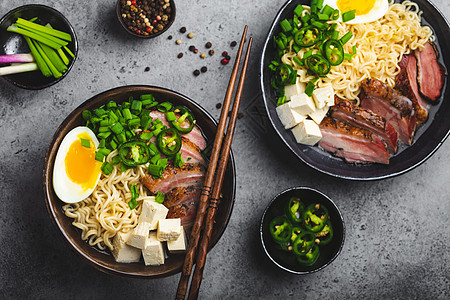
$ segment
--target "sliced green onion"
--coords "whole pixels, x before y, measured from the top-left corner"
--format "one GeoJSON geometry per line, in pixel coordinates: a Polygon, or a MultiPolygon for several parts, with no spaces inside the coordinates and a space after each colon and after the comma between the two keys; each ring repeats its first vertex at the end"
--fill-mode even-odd
{"type": "Polygon", "coordinates": [[[331,39],[333,39],[337,40],[339,37],[339,31],[335,30],[334,30],[331,35],[331,39]]]}
{"type": "Polygon", "coordinates": [[[153,136],[154,135],[150,132],[144,132],[140,135],[140,139],[146,141],[150,140],[153,136]]]}
{"type": "Polygon", "coordinates": [[[302,5],[300,3],[294,10],[294,14],[299,17],[300,17],[300,16],[304,9],[302,5]]]}
{"type": "Polygon", "coordinates": [[[140,118],[136,118],[128,121],[128,125],[132,127],[133,126],[137,126],[141,124],[141,122],[140,118]]]}
{"type": "Polygon", "coordinates": [[[102,172],[106,175],[112,174],[110,173],[113,171],[114,167],[109,163],[105,161],[102,165],[101,168],[102,172]]]}
{"type": "Polygon", "coordinates": [[[120,123],[114,123],[114,124],[110,126],[111,131],[115,133],[115,134],[119,134],[123,132],[124,128],[123,127],[120,123]]]}
{"type": "Polygon", "coordinates": [[[170,102],[164,102],[160,104],[157,107],[157,109],[161,112],[166,112],[171,110],[173,106],[170,102]]]}
{"type": "Polygon", "coordinates": [[[315,26],[316,27],[321,30],[324,30],[328,28],[328,24],[327,23],[323,23],[316,21],[312,20],[314,21],[311,21],[311,25],[315,26]]]}
{"type": "Polygon", "coordinates": [[[159,151],[157,147],[154,143],[150,143],[148,146],[148,149],[151,156],[154,156],[159,153],[159,151]]]}
{"type": "Polygon", "coordinates": [[[102,162],[104,161],[104,157],[106,156],[99,151],[98,150],[95,154],[95,160],[102,162]]]}
{"type": "Polygon", "coordinates": [[[57,49],[64,45],[67,45],[67,42],[61,41],[65,43],[63,44],[59,44],[47,38],[35,33],[28,30],[23,29],[13,25],[12,25],[7,28],[7,31],[14,32],[30,38],[36,41],[38,41],[51,47],[55,49],[57,49]]]}
{"type": "Polygon", "coordinates": [[[327,6],[326,4],[322,11],[322,14],[324,14],[328,16],[328,18],[330,18],[334,10],[332,7],[327,4],[327,6]]]}
{"type": "Polygon", "coordinates": [[[293,57],[293,61],[301,66],[303,66],[304,65],[301,60],[296,57],[293,57]]]}
{"type": "Polygon", "coordinates": [[[90,140],[88,139],[81,138],[80,141],[81,139],[81,144],[83,147],[90,148],[90,140]]]}
{"type": "Polygon", "coordinates": [[[115,156],[111,159],[111,163],[114,165],[118,165],[116,164],[120,163],[120,156],[115,156]]]}
{"type": "Polygon", "coordinates": [[[151,94],[143,94],[145,95],[140,95],[140,99],[142,100],[146,100],[151,99],[149,100],[154,101],[154,96],[151,94]]]}
{"type": "Polygon", "coordinates": [[[318,20],[321,21],[327,21],[329,19],[329,15],[321,13],[318,13],[317,16],[318,20]]]}
{"type": "Polygon", "coordinates": [[[311,81],[309,81],[307,85],[305,90],[305,94],[309,96],[310,97],[311,97],[313,92],[315,88],[315,84],[311,81]]]}
{"type": "Polygon", "coordinates": [[[283,97],[279,97],[277,102],[277,106],[283,105],[286,101],[286,96],[281,96],[283,97]]]}
{"type": "Polygon", "coordinates": [[[349,10],[351,11],[344,12],[342,15],[342,20],[343,22],[347,22],[352,20],[355,19],[356,15],[356,10],[349,10]]]}
{"type": "Polygon", "coordinates": [[[352,38],[353,34],[350,30],[349,32],[348,32],[338,40],[342,43],[340,44],[344,45],[346,43],[352,38]]]}
{"type": "Polygon", "coordinates": [[[353,57],[353,55],[349,53],[344,53],[344,60],[351,61],[353,57]]]}
{"type": "Polygon", "coordinates": [[[113,140],[111,140],[110,142],[110,146],[114,151],[118,146],[118,144],[113,140]]]}
{"type": "Polygon", "coordinates": [[[132,119],[132,116],[130,111],[129,108],[126,108],[122,110],[123,115],[126,120],[128,120],[132,119]]]}
{"type": "Polygon", "coordinates": [[[340,13],[338,9],[335,9],[332,14],[331,16],[332,20],[337,20],[339,17],[340,13]]]}
{"type": "Polygon", "coordinates": [[[291,25],[287,19],[284,19],[284,20],[280,22],[280,26],[281,26],[283,31],[286,32],[288,32],[292,30],[292,26],[291,25]]]}
{"type": "Polygon", "coordinates": [[[148,167],[148,173],[153,176],[159,178],[161,178],[162,177],[163,169],[162,167],[158,165],[150,164],[148,167]]]}
{"type": "Polygon", "coordinates": [[[161,156],[161,154],[157,153],[150,159],[150,163],[152,164],[156,164],[154,165],[158,164],[158,162],[161,156]]]}
{"type": "Polygon", "coordinates": [[[63,75],[62,74],[54,65],[41,46],[37,40],[33,40],[34,45],[37,49],[39,53],[42,57],[49,68],[51,72],[55,78],[59,78],[63,75]]]}
{"type": "Polygon", "coordinates": [[[158,191],[155,197],[155,202],[162,204],[164,202],[165,194],[159,191],[158,191]]]}
{"type": "Polygon", "coordinates": [[[43,33],[48,35],[55,36],[67,41],[72,41],[72,39],[71,35],[65,32],[37,24],[26,20],[21,18],[18,18],[17,23],[42,32],[43,33]]]}
{"type": "Polygon", "coordinates": [[[111,132],[103,132],[98,134],[97,133],[97,137],[103,139],[107,139],[111,134],[111,132]]]}
{"type": "Polygon", "coordinates": [[[42,74],[46,77],[48,77],[52,75],[52,74],[49,68],[37,49],[32,41],[29,37],[25,36],[24,37],[27,43],[40,70],[42,74]]]}
{"type": "Polygon", "coordinates": [[[176,153],[176,154],[174,158],[174,163],[175,167],[181,168],[184,164],[184,162],[180,152],[176,153]]]}
{"type": "Polygon", "coordinates": [[[92,115],[92,113],[88,110],[84,110],[82,113],[82,118],[87,121],[89,121],[91,119],[92,115]]]}
{"type": "Polygon", "coordinates": [[[106,148],[102,148],[97,151],[99,152],[105,156],[109,155],[111,152],[112,151],[106,148]]]}
{"type": "Polygon", "coordinates": [[[64,49],[73,59],[75,56],[72,52],[67,46],[63,46],[64,49]]]}
{"type": "Polygon", "coordinates": [[[167,121],[171,122],[176,120],[176,117],[174,112],[170,111],[171,112],[168,112],[165,114],[167,121]]]}
{"type": "Polygon", "coordinates": [[[135,114],[139,114],[141,112],[142,106],[142,102],[138,100],[133,100],[131,107],[131,109],[135,114]]]}

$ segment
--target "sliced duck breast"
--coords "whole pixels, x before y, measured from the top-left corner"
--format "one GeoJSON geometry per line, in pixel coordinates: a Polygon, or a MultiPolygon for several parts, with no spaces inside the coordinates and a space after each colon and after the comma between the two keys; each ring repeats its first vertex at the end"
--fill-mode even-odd
{"type": "Polygon", "coordinates": [[[404,55],[402,59],[399,64],[400,70],[395,79],[395,88],[401,92],[405,96],[412,101],[413,107],[414,107],[417,125],[419,125],[426,121],[428,114],[429,105],[421,96],[419,92],[417,81],[417,61],[413,54],[407,54],[409,55],[404,55]]]}
{"type": "Polygon", "coordinates": [[[363,128],[372,131],[372,133],[376,135],[385,143],[390,153],[393,154],[397,151],[398,135],[393,126],[382,117],[370,110],[355,106],[349,101],[338,98],[335,101],[336,105],[331,108],[331,115],[334,119],[346,122],[350,125],[363,128]]]}
{"type": "Polygon", "coordinates": [[[415,50],[414,53],[417,60],[418,74],[417,79],[420,89],[421,94],[430,100],[433,101],[437,100],[440,96],[444,83],[445,69],[439,63],[437,60],[438,56],[437,52],[433,44],[427,42],[423,50],[421,51],[415,50]]]}
{"type": "Polygon", "coordinates": [[[336,156],[344,158],[347,162],[354,163],[364,163],[375,162],[385,164],[389,164],[389,153],[386,148],[385,144],[368,130],[350,125],[345,122],[335,120],[330,117],[325,117],[319,126],[322,134],[322,138],[319,142],[319,147],[334,154],[336,156]]]}
{"type": "Polygon", "coordinates": [[[400,141],[408,145],[411,145],[416,126],[415,112],[411,101],[406,97],[402,95],[397,91],[388,87],[385,83],[375,79],[367,79],[362,82],[362,86],[364,93],[361,98],[361,107],[372,111],[382,117],[394,127],[398,134],[400,141]]]}

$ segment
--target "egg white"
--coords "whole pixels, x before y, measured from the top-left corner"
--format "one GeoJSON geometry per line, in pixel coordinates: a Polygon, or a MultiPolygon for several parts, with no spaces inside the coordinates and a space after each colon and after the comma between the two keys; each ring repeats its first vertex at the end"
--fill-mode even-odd
{"type": "Polygon", "coordinates": [[[68,176],[66,171],[65,160],[67,154],[72,143],[78,139],[80,134],[85,132],[88,133],[95,145],[96,150],[98,148],[99,142],[94,133],[87,127],[80,126],[73,129],[65,136],[60,145],[56,156],[53,171],[53,187],[56,194],[63,202],[70,203],[75,203],[83,200],[89,196],[93,191],[98,183],[101,173],[100,169],[95,185],[92,187],[87,189],[72,181],[68,176]]]}
{"type": "MultiPolygon", "coordinates": [[[[364,15],[358,15],[352,20],[344,23],[348,24],[352,24],[369,23],[377,20],[381,18],[385,15],[388,10],[389,7],[388,0],[380,0],[382,1],[377,1],[371,11],[364,15]]],[[[335,9],[339,9],[337,5],[337,0],[324,0],[323,6],[328,5],[335,9]]],[[[342,22],[342,13],[344,12],[340,12],[340,16],[338,20],[342,22]]]]}

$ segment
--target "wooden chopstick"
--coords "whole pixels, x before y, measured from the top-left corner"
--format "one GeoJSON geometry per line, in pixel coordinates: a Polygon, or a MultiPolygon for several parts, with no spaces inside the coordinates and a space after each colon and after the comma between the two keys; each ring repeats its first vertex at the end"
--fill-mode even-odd
{"type": "Polygon", "coordinates": [[[249,57],[253,39],[250,38],[238,86],[226,135],[222,149],[219,163],[211,197],[210,199],[208,211],[205,222],[202,239],[199,248],[196,262],[196,266],[194,271],[188,296],[188,300],[198,299],[200,285],[203,277],[203,272],[206,261],[209,243],[213,229],[214,221],[218,206],[221,191],[232,142],[242,93],[245,80],[249,57]]]}
{"type": "Polygon", "coordinates": [[[184,300],[186,295],[193,264],[203,222],[207,207],[215,172],[219,157],[220,150],[222,143],[229,110],[239,67],[247,32],[247,25],[245,25],[243,33],[235,62],[225,97],[213,146],[209,164],[205,175],[205,179],[200,198],[195,221],[191,232],[188,250],[185,259],[176,295],[176,300],[184,300]]]}

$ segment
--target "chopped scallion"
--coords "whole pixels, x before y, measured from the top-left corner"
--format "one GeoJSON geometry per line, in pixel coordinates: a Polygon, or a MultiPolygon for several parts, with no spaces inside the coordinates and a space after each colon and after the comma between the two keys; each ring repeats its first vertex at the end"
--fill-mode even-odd
{"type": "Polygon", "coordinates": [[[158,191],[156,195],[155,196],[155,202],[162,204],[163,203],[165,198],[165,194],[159,191],[158,191]]]}
{"type": "Polygon", "coordinates": [[[352,20],[355,19],[356,15],[356,10],[349,10],[351,11],[344,12],[342,15],[342,20],[343,22],[347,22],[352,20]]]}
{"type": "Polygon", "coordinates": [[[81,142],[81,144],[83,147],[90,148],[90,140],[88,139],[80,138],[81,142]]]}

